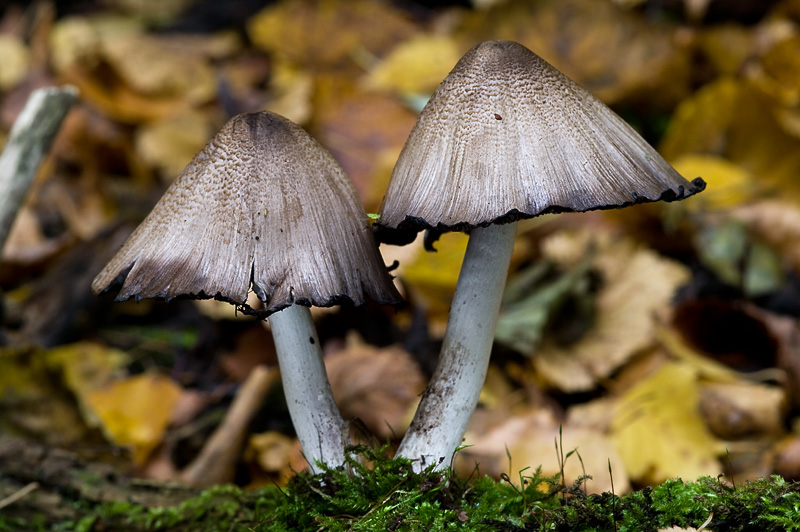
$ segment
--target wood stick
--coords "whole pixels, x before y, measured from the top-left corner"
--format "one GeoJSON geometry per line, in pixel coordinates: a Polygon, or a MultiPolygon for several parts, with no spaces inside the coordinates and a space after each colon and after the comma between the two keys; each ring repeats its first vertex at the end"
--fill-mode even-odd
{"type": "Polygon", "coordinates": [[[77,89],[69,86],[38,89],[32,93],[25,106],[13,125],[8,140],[0,158],[0,249],[1,251],[10,232],[14,220],[25,198],[42,160],[48,151],[63,120],[77,97],[77,89]]]}

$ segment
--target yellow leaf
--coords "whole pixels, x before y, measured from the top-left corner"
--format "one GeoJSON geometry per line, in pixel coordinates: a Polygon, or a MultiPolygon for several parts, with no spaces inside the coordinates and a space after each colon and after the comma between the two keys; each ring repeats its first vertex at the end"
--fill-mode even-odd
{"type": "Polygon", "coordinates": [[[764,54],[757,69],[751,74],[757,83],[764,91],[772,96],[779,102],[787,106],[795,106],[800,104],[800,36],[793,35],[778,42],[764,54]]]}
{"type": "Polygon", "coordinates": [[[611,426],[611,437],[631,478],[639,482],[658,483],[670,478],[679,477],[690,482],[704,475],[715,476],[721,472],[721,467],[716,457],[724,448],[708,431],[698,411],[698,391],[696,371],[684,363],[668,362],[649,378],[632,388],[619,400],[611,426]]]}
{"type": "Polygon", "coordinates": [[[270,87],[271,99],[266,109],[279,114],[299,124],[303,124],[310,119],[312,112],[312,98],[314,89],[313,76],[306,71],[295,67],[283,60],[275,59],[270,87]]]}
{"type": "Polygon", "coordinates": [[[63,373],[64,381],[68,389],[75,395],[85,420],[89,426],[97,426],[99,422],[92,409],[87,407],[88,396],[96,389],[109,383],[115,375],[128,362],[128,357],[124,352],[91,342],[80,342],[54,348],[47,352],[47,364],[52,367],[58,367],[63,373]]]}
{"type": "Polygon", "coordinates": [[[3,33],[0,37],[0,66],[0,91],[4,91],[12,88],[17,84],[22,81],[27,74],[30,64],[30,52],[23,42],[18,38],[14,36],[3,33]]]}
{"type": "Polygon", "coordinates": [[[403,267],[402,278],[407,285],[411,293],[411,298],[419,305],[427,310],[431,318],[446,319],[457,281],[468,240],[468,235],[461,233],[445,233],[435,244],[436,252],[426,252],[422,247],[420,242],[415,244],[419,250],[415,259],[403,267]]]}
{"type": "Polygon", "coordinates": [[[199,151],[203,148],[216,130],[207,113],[191,110],[186,112],[176,114],[144,125],[136,130],[136,144],[137,152],[145,162],[158,168],[166,180],[170,181],[177,177],[184,168],[199,151]]]}
{"type": "Polygon", "coordinates": [[[691,201],[676,204],[695,212],[730,208],[751,200],[758,190],[757,184],[753,175],[741,167],[722,157],[704,154],[686,154],[671,162],[673,166],[681,175],[691,178],[700,176],[707,182],[707,189],[691,201]]]}
{"type": "Polygon", "coordinates": [[[155,373],[146,373],[137,376],[117,381],[103,388],[90,392],[87,398],[88,406],[92,408],[101,421],[103,430],[109,440],[119,446],[131,446],[134,462],[140,465],[144,463],[153,449],[161,442],[175,406],[181,393],[181,389],[175,382],[168,378],[155,373]]]}
{"type": "Polygon", "coordinates": [[[366,86],[372,89],[395,91],[405,95],[421,94],[430,95],[435,90],[461,57],[464,50],[460,50],[454,39],[448,36],[419,35],[400,44],[384,59],[373,68],[366,79],[366,86]]]}
{"type": "Polygon", "coordinates": [[[662,141],[660,151],[667,160],[675,161],[686,154],[712,154],[723,158],[754,176],[760,188],[800,194],[800,183],[796,178],[800,173],[800,140],[786,132],[776,117],[776,104],[749,81],[729,78],[722,78],[707,85],[680,104],[662,141]]]}

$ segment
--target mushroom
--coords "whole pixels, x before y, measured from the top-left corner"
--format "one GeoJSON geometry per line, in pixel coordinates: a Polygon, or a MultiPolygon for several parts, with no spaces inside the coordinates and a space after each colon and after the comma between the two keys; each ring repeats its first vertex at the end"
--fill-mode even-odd
{"type": "Polygon", "coordinates": [[[680,200],[704,189],[705,184],[700,177],[688,183],[638,133],[600,101],[524,46],[507,40],[480,43],[464,55],[424,107],[397,161],[375,226],[377,239],[383,242],[401,244],[410,242],[419,230],[428,230],[427,246],[430,236],[447,231],[470,231],[470,237],[455,292],[438,365],[398,453],[419,461],[419,467],[449,459],[463,438],[470,415],[475,408],[487,370],[501,298],[515,238],[515,221],[546,213],[575,212],[624,207],[643,202],[680,200]]]}
{"type": "Polygon", "coordinates": [[[347,428],[333,400],[309,306],[325,307],[343,303],[362,305],[367,298],[381,304],[397,305],[401,301],[380,255],[366,215],[353,186],[331,155],[299,126],[272,112],[242,114],[231,119],[174,181],[156,206],[92,283],[95,294],[120,286],[118,300],[135,299],[213,298],[235,304],[242,312],[270,320],[290,415],[312,471],[317,461],[335,467],[343,464],[347,428]],[[246,304],[250,287],[263,303],[263,310],[246,304]]]}

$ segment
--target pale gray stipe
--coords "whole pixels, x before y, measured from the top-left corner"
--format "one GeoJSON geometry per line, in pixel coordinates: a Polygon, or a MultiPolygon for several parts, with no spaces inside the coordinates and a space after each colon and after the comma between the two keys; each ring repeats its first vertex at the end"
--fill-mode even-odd
{"type": "Polygon", "coordinates": [[[239,115],[230,120],[182,172],[154,208],[92,284],[95,294],[122,284],[118,299],[143,298],[171,299],[180,297],[220,299],[242,306],[242,310],[263,317],[297,302],[307,305],[326,306],[346,302],[361,305],[367,299],[384,304],[396,304],[401,301],[382,260],[357,193],[339,165],[328,152],[297,125],[274,113],[263,112],[239,115]],[[254,310],[245,304],[251,287],[264,303],[264,310],[254,310]]]}
{"type": "Polygon", "coordinates": [[[475,46],[457,63],[422,111],[397,162],[380,211],[379,232],[399,228],[417,231],[422,229],[455,230],[528,218],[547,212],[583,211],[621,207],[641,202],[682,199],[704,189],[702,178],[689,182],[677,173],[638,133],[608,107],[524,46],[510,41],[490,41],[475,46]]]}

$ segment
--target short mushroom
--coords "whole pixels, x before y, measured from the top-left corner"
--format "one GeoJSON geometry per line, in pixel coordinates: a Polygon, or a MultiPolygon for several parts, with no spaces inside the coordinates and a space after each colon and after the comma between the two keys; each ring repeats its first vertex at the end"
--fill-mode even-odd
{"type": "Polygon", "coordinates": [[[378,241],[401,244],[410,242],[421,229],[434,234],[447,231],[470,231],[470,238],[460,273],[438,365],[398,453],[419,461],[419,467],[449,459],[461,442],[486,375],[498,312],[515,236],[515,221],[546,213],[575,212],[623,207],[643,202],[680,200],[705,189],[701,178],[689,182],[677,173],[637,132],[600,101],[524,46],[507,40],[480,43],[464,55],[424,107],[394,169],[375,227],[378,241]]]}
{"type": "Polygon", "coordinates": [[[353,186],[333,157],[301,128],[284,117],[268,112],[242,114],[232,118],[189,164],[92,284],[95,294],[121,286],[117,300],[135,299],[214,298],[235,304],[243,312],[270,319],[289,411],[311,470],[319,461],[335,468],[345,462],[346,426],[333,400],[309,306],[329,306],[342,303],[362,304],[368,299],[378,303],[396,305],[401,301],[380,255],[366,215],[353,186]],[[251,287],[265,308],[250,308],[246,299],[251,287]]]}

